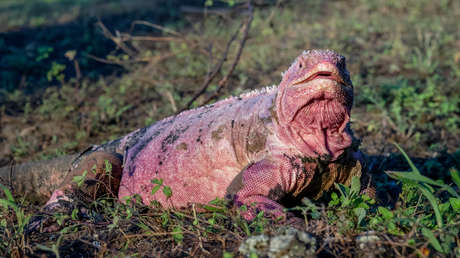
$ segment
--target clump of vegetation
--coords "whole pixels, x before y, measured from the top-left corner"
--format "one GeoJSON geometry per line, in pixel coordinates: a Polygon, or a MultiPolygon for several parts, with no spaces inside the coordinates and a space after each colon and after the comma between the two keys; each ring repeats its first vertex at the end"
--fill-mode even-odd
{"type": "MultiPolygon", "coordinates": [[[[458,1],[411,0],[407,1],[253,1],[252,12],[241,1],[191,1],[184,7],[180,1],[168,1],[167,5],[156,8],[158,15],[153,15],[139,0],[125,6],[124,0],[106,4],[99,0],[63,1],[39,1],[30,2],[4,1],[0,4],[0,21],[4,19],[0,41],[0,143],[0,166],[15,161],[46,159],[81,150],[92,144],[108,141],[187,108],[197,106],[248,90],[279,83],[281,73],[303,49],[330,48],[345,55],[355,87],[355,105],[352,116],[352,126],[357,136],[363,139],[361,147],[368,156],[368,166],[377,182],[378,201],[359,194],[359,181],[355,179],[350,187],[339,185],[322,203],[306,200],[293,210],[305,219],[305,229],[318,239],[317,254],[357,256],[371,252],[381,256],[459,256],[459,185],[460,153],[459,144],[460,66],[458,14],[460,10],[458,1]],[[402,154],[390,142],[398,142],[407,152],[402,154]],[[45,16],[40,10],[55,10],[45,16]]],[[[133,201],[124,205],[108,197],[100,199],[71,214],[57,214],[50,216],[62,228],[58,232],[26,235],[25,228],[38,207],[14,196],[8,188],[2,187],[0,222],[0,255],[19,257],[25,254],[53,254],[57,257],[72,253],[85,256],[108,255],[205,255],[236,256],[239,244],[250,235],[274,232],[277,226],[260,214],[255,221],[248,223],[239,216],[239,209],[230,208],[224,199],[203,206],[196,205],[182,210],[164,210],[156,204],[145,206],[133,201]]],[[[155,189],[167,195],[173,193],[157,178],[155,189]]]]}

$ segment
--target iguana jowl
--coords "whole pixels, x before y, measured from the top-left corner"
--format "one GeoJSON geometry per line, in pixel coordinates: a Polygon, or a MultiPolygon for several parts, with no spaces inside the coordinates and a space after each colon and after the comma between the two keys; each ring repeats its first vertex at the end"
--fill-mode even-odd
{"type": "MultiPolygon", "coordinates": [[[[217,197],[231,198],[237,205],[256,204],[245,216],[250,219],[259,208],[272,216],[283,216],[283,206],[290,200],[297,200],[303,197],[317,198],[336,182],[349,184],[353,175],[362,176],[362,155],[356,148],[349,124],[350,112],[353,101],[353,87],[346,66],[344,57],[331,50],[311,50],[302,52],[283,75],[279,85],[265,88],[172,116],[143,129],[139,129],[119,139],[100,146],[96,146],[79,157],[74,168],[62,185],[53,194],[48,204],[55,202],[77,188],[71,182],[71,178],[96,164],[97,170],[95,174],[86,174],[91,178],[105,182],[105,191],[114,191],[120,199],[137,194],[146,205],[155,199],[165,206],[183,207],[190,203],[207,203],[217,197]],[[153,179],[162,179],[164,185],[171,187],[173,195],[168,198],[160,190],[152,195],[153,179]],[[114,173],[108,178],[103,175],[104,160],[110,160],[114,173]]],[[[94,196],[101,193],[100,189],[89,191],[94,196]]]]}

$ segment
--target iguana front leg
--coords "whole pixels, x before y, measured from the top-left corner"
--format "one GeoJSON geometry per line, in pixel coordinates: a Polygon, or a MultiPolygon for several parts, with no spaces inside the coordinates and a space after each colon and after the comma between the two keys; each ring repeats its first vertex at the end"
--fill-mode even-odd
{"type": "Polygon", "coordinates": [[[273,218],[285,220],[295,216],[284,211],[284,207],[280,202],[285,196],[290,195],[298,188],[302,188],[303,185],[308,184],[308,177],[299,175],[301,166],[293,167],[291,161],[285,157],[277,159],[265,159],[249,165],[242,171],[241,186],[239,190],[235,193],[233,199],[237,206],[247,205],[248,211],[243,213],[243,217],[248,220],[252,220],[256,216],[259,211],[263,211],[265,215],[273,218]]]}

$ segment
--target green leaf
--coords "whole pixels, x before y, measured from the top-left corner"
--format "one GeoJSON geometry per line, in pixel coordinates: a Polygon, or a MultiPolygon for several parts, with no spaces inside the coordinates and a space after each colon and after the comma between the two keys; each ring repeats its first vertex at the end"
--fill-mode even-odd
{"type": "Polygon", "coordinates": [[[149,227],[143,223],[137,223],[136,225],[145,231],[151,231],[149,227]]]}
{"type": "Polygon", "coordinates": [[[184,234],[183,236],[182,231],[180,227],[181,226],[176,226],[173,230],[173,232],[176,234],[173,234],[173,237],[176,242],[177,243],[181,243],[184,238],[184,234]]]}
{"type": "MultiPolygon", "coordinates": [[[[447,190],[450,194],[454,196],[458,196],[458,195],[453,188],[447,185],[433,180],[416,172],[402,172],[390,171],[386,171],[387,174],[391,177],[404,182],[414,184],[420,183],[424,183],[433,185],[441,187],[443,189],[447,190]]],[[[427,186],[432,193],[433,189],[429,186],[427,184],[426,188],[427,186]]]]}
{"type": "Polygon", "coordinates": [[[169,198],[172,196],[172,191],[170,187],[168,186],[164,186],[163,188],[163,192],[166,197],[169,198]]]}
{"type": "Polygon", "coordinates": [[[421,182],[431,184],[437,186],[444,187],[448,186],[447,185],[435,181],[431,179],[416,172],[404,172],[390,171],[386,171],[387,174],[391,177],[400,180],[408,180],[417,182],[421,182]]]}
{"type": "Polygon", "coordinates": [[[355,176],[352,177],[351,185],[351,189],[350,193],[351,195],[358,194],[359,194],[361,186],[360,179],[359,177],[355,176]]]}
{"type": "Polygon", "coordinates": [[[4,206],[6,208],[10,207],[14,209],[15,211],[19,208],[18,207],[14,202],[4,199],[0,199],[0,205],[4,206]]]}
{"type": "Polygon", "coordinates": [[[206,210],[214,212],[220,212],[222,213],[228,210],[224,207],[218,207],[205,205],[202,207],[206,210]]]}
{"type": "Polygon", "coordinates": [[[438,240],[433,233],[433,232],[426,228],[422,228],[422,234],[427,238],[429,242],[433,247],[436,251],[443,253],[445,253],[444,252],[438,240]]]}
{"type": "Polygon", "coordinates": [[[88,172],[87,171],[86,169],[81,176],[77,176],[73,177],[72,182],[76,183],[79,188],[84,182],[88,172]]]}
{"type": "Polygon", "coordinates": [[[442,217],[435,197],[427,188],[421,185],[420,184],[419,188],[424,196],[427,198],[431,205],[435,213],[435,215],[438,227],[440,227],[440,229],[443,225],[442,217]]]}
{"type": "Polygon", "coordinates": [[[449,198],[449,201],[451,206],[456,213],[459,213],[460,211],[460,198],[449,198]]]}
{"type": "Polygon", "coordinates": [[[332,192],[331,196],[331,200],[328,205],[329,207],[338,205],[339,203],[339,199],[337,195],[337,193],[333,192],[332,192]]]}
{"type": "Polygon", "coordinates": [[[387,220],[392,219],[394,216],[393,212],[386,208],[382,206],[380,206],[378,207],[378,211],[382,216],[385,220],[387,220]]]}
{"type": "Polygon", "coordinates": [[[232,253],[231,253],[224,251],[223,256],[223,258],[233,258],[234,257],[232,253]]]}
{"type": "Polygon", "coordinates": [[[163,183],[163,179],[159,179],[155,178],[150,181],[154,184],[162,185],[163,183]]]}
{"type": "Polygon", "coordinates": [[[107,160],[105,160],[105,172],[109,174],[112,172],[112,164],[107,160]]]}
{"type": "MultiPolygon", "coordinates": [[[[339,191],[341,195],[341,198],[348,199],[349,195],[350,195],[350,189],[346,186],[342,184],[338,183],[334,183],[335,186],[339,191]]],[[[342,205],[343,207],[343,202],[342,205]]]]}
{"type": "Polygon", "coordinates": [[[356,208],[354,209],[353,210],[354,214],[356,215],[358,219],[357,224],[359,225],[365,217],[366,215],[366,210],[363,208],[356,208]]]}
{"type": "Polygon", "coordinates": [[[5,194],[5,197],[6,195],[8,201],[15,202],[14,198],[12,194],[8,188],[1,184],[0,183],[0,188],[2,189],[5,194]]]}
{"type": "Polygon", "coordinates": [[[460,187],[460,178],[459,171],[454,168],[451,168],[450,171],[451,176],[454,182],[457,186],[459,189],[460,187]]]}
{"type": "Polygon", "coordinates": [[[169,222],[169,213],[165,212],[164,211],[160,217],[162,221],[162,226],[166,226],[169,222]]]}
{"type": "Polygon", "coordinates": [[[78,210],[79,209],[75,208],[72,210],[71,217],[73,220],[78,220],[78,210]]]}
{"type": "Polygon", "coordinates": [[[154,195],[161,187],[161,185],[157,184],[159,185],[155,185],[152,189],[151,194],[154,195]]]}

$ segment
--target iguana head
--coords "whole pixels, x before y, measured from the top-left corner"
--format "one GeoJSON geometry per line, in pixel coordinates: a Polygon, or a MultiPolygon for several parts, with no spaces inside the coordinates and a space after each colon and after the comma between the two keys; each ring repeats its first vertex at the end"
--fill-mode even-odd
{"type": "Polygon", "coordinates": [[[330,159],[336,159],[345,149],[351,145],[351,137],[348,127],[349,118],[353,100],[353,87],[346,66],[344,57],[331,50],[310,50],[304,52],[298,57],[284,74],[278,89],[278,93],[276,101],[276,109],[278,121],[282,129],[281,134],[288,137],[301,152],[313,157],[326,157],[330,159]]]}

